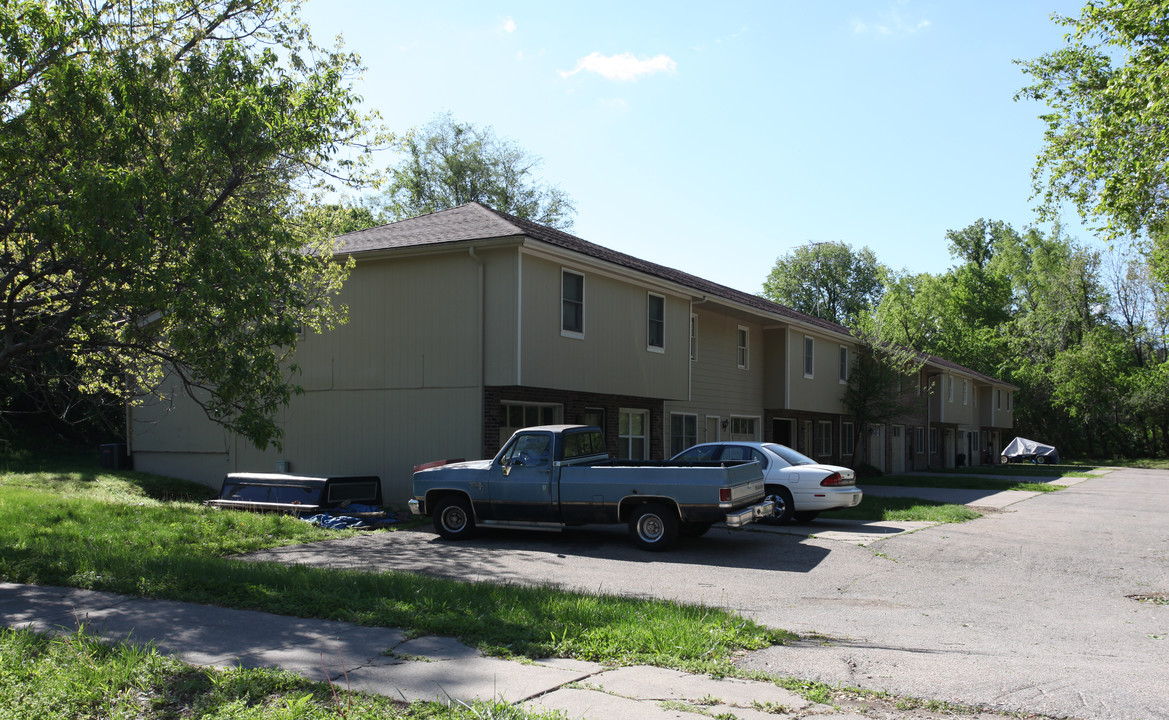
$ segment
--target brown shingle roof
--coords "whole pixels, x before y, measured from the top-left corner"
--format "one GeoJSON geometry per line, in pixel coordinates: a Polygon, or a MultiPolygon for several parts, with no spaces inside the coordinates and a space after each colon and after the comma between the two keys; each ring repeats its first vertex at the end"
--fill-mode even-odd
{"type": "MultiPolygon", "coordinates": [[[[359,255],[363,253],[398,248],[437,246],[485,239],[526,237],[688,288],[697,294],[716,297],[765,313],[838,334],[854,336],[847,327],[800,312],[758,296],[733,289],[678,270],[644,260],[592,243],[571,234],[471,202],[454,208],[342,235],[336,238],[336,255],[359,255]]],[[[935,364],[958,370],[990,382],[1002,382],[951,362],[930,356],[929,361],[935,364]]]]}

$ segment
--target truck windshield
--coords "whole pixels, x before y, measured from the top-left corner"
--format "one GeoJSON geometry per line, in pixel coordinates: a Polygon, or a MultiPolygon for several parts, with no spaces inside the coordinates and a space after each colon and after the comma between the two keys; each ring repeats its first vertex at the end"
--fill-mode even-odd
{"type": "Polygon", "coordinates": [[[518,435],[504,454],[503,461],[504,465],[525,466],[542,466],[551,463],[551,457],[552,435],[545,433],[518,435]]]}

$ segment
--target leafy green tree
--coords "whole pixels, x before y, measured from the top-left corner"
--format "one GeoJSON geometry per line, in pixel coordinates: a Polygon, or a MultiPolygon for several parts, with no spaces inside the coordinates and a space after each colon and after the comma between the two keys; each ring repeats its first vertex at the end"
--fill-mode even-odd
{"type": "Polygon", "coordinates": [[[158,0],[147,4],[124,0],[31,0],[0,4],[0,376],[9,382],[50,367],[62,370],[80,392],[124,397],[142,388],[154,388],[168,371],[217,421],[261,446],[280,441],[274,416],[296,390],[289,361],[301,328],[319,330],[340,321],[342,312],[331,303],[348,268],[332,259],[330,236],[305,218],[317,192],[362,185],[372,119],[359,113],[350,82],[360,68],[356,57],[314,46],[305,27],[276,0],[158,0]]]}
{"type": "Polygon", "coordinates": [[[1055,21],[1069,29],[1065,47],[1020,64],[1035,82],[1021,90],[1017,97],[1044,102],[1051,110],[1040,117],[1046,122],[1045,143],[1034,170],[1034,184],[1048,216],[1057,217],[1061,203],[1070,199],[1083,217],[1098,221],[1102,230],[1111,237],[1144,236],[1153,239],[1157,275],[1169,280],[1169,175],[1169,132],[1169,104],[1165,100],[1164,80],[1169,70],[1169,0],[1094,0],[1085,5],[1079,18],[1055,16],[1055,21]]]}
{"type": "Polygon", "coordinates": [[[877,425],[887,424],[906,414],[912,405],[901,391],[902,381],[907,376],[915,376],[925,360],[920,354],[901,347],[874,342],[861,341],[849,370],[848,380],[841,401],[853,421],[854,465],[858,466],[869,458],[867,446],[868,428],[877,425]]]}
{"type": "Polygon", "coordinates": [[[543,161],[526,152],[513,141],[498,138],[490,127],[481,127],[457,121],[447,112],[425,126],[407,133],[398,145],[405,158],[390,171],[390,184],[385,192],[371,200],[370,205],[386,223],[438,211],[471,202],[479,202],[498,210],[562,230],[571,229],[575,212],[572,201],[560,188],[541,181],[535,176],[543,161]]]}
{"type": "Polygon", "coordinates": [[[801,312],[846,326],[851,325],[867,314],[879,301],[887,268],[877,261],[875,254],[867,246],[855,251],[846,243],[826,242],[800,246],[779,257],[764,284],[763,295],[769,299],[801,312]]]}

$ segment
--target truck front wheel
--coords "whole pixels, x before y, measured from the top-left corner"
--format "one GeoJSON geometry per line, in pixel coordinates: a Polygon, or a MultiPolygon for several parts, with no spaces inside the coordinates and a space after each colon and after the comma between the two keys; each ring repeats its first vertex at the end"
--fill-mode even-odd
{"type": "Polygon", "coordinates": [[[649,503],[640,506],[634,511],[629,521],[629,532],[634,543],[643,550],[658,551],[667,549],[677,540],[679,533],[679,520],[675,512],[664,505],[656,503],[649,503]]]}
{"type": "Polygon", "coordinates": [[[438,502],[433,518],[434,526],[437,532],[444,538],[454,540],[461,540],[471,537],[475,531],[475,522],[473,513],[470,503],[465,498],[458,496],[450,496],[438,502]]]}

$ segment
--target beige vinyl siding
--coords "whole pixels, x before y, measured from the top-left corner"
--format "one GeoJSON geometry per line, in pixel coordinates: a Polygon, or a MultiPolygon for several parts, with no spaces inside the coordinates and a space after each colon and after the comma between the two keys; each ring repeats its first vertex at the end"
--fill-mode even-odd
{"type": "Polygon", "coordinates": [[[783,409],[788,407],[788,368],[791,362],[787,353],[788,336],[792,332],[787,328],[769,328],[763,332],[764,350],[767,366],[764,370],[763,384],[764,388],[763,406],[773,409],[783,409]]]}
{"type": "Polygon", "coordinates": [[[322,335],[308,335],[299,345],[295,360],[304,372],[296,379],[306,391],[293,399],[279,419],[285,432],[282,451],[256,449],[248,440],[231,436],[205,418],[190,398],[176,397],[173,404],[135,409],[133,416],[135,461],[154,471],[218,486],[225,471],[273,472],[278,461],[288,461],[290,472],[308,474],[373,474],[382,477],[386,503],[402,505],[409,496],[412,466],[429,460],[459,457],[477,458],[480,452],[482,418],[479,355],[479,264],[467,254],[448,254],[363,263],[355,267],[338,300],[351,308],[350,322],[322,335]]]}
{"type": "Polygon", "coordinates": [[[845,409],[841,401],[844,389],[839,380],[839,340],[821,337],[797,328],[791,328],[788,333],[788,355],[792,360],[788,366],[789,409],[802,411],[844,414],[845,409]],[[806,377],[804,372],[805,340],[808,336],[814,339],[813,378],[806,377]]]}
{"type": "Polygon", "coordinates": [[[471,409],[478,407],[478,389],[397,389],[315,392],[296,398],[290,408],[283,451],[270,450],[260,451],[241,438],[233,448],[235,470],[272,472],[278,461],[289,461],[291,472],[307,474],[371,474],[381,476],[386,504],[403,506],[410,496],[413,466],[430,460],[459,458],[478,459],[480,452],[480,420],[471,409]]]}
{"type": "Polygon", "coordinates": [[[479,355],[475,349],[479,332],[478,265],[467,254],[429,256],[363,263],[354,268],[339,297],[339,302],[352,309],[347,323],[321,336],[307,335],[298,349],[296,362],[305,370],[301,382],[306,390],[371,390],[387,388],[460,387],[479,384],[479,355]]]}
{"type": "Polygon", "coordinates": [[[697,359],[691,363],[691,396],[689,401],[667,402],[663,408],[667,415],[671,412],[695,413],[699,418],[699,437],[705,441],[704,420],[705,416],[718,416],[722,419],[738,416],[762,417],[764,362],[764,343],[762,326],[744,321],[743,317],[736,317],[712,311],[701,304],[694,307],[697,348],[697,359]],[[749,362],[746,370],[738,368],[738,331],[739,327],[747,327],[749,334],[749,362]]]}
{"type": "Polygon", "coordinates": [[[665,298],[665,330],[664,353],[648,350],[647,325],[649,287],[582,268],[570,268],[585,275],[585,330],[583,338],[565,337],[561,334],[561,273],[566,265],[524,253],[521,257],[521,312],[519,384],[576,391],[663,398],[685,398],[688,390],[690,300],[653,288],[652,292],[665,298]]]}

